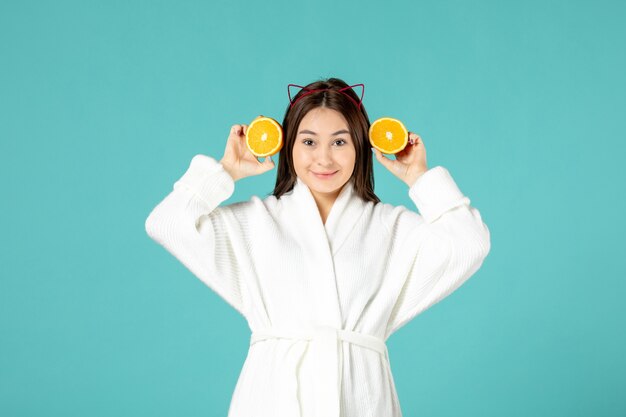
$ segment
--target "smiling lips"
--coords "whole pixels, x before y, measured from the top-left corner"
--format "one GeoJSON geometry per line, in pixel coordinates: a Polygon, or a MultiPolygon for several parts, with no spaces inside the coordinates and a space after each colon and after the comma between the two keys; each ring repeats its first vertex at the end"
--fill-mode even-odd
{"type": "Polygon", "coordinates": [[[337,171],[329,173],[317,173],[313,172],[314,175],[320,178],[328,178],[335,174],[337,171]]]}

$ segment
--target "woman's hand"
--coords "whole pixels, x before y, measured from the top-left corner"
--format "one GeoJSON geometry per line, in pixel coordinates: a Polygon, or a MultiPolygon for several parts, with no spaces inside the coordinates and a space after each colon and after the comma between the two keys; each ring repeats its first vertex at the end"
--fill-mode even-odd
{"type": "Polygon", "coordinates": [[[409,142],[405,148],[395,155],[395,160],[388,158],[381,152],[375,148],[372,148],[377,160],[393,174],[411,187],[422,174],[428,170],[426,158],[426,150],[422,140],[419,135],[409,132],[409,142]]]}
{"type": "Polygon", "coordinates": [[[261,174],[274,168],[275,165],[270,156],[266,157],[264,161],[260,162],[255,155],[251,153],[246,144],[245,132],[249,126],[248,125],[233,125],[228,138],[224,154],[220,162],[235,181],[245,177],[261,174]]]}

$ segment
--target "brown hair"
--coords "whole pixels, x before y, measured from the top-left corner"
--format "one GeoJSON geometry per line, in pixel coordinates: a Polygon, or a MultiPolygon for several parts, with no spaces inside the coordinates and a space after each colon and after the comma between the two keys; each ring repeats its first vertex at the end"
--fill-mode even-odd
{"type": "Polygon", "coordinates": [[[345,94],[349,95],[357,104],[361,99],[351,87],[341,92],[337,91],[349,85],[339,78],[330,78],[316,81],[307,85],[306,89],[331,89],[307,94],[305,89],[300,90],[293,98],[294,104],[289,103],[282,124],[284,135],[284,144],[279,154],[279,159],[275,189],[272,194],[277,198],[292,190],[296,182],[297,178],[293,164],[293,148],[297,134],[297,129],[301,121],[308,112],[319,107],[327,108],[335,110],[342,114],[348,123],[350,134],[355,146],[356,156],[354,171],[349,181],[353,183],[354,193],[366,201],[381,202],[374,192],[373,160],[369,136],[370,121],[362,103],[359,109],[345,94]]]}

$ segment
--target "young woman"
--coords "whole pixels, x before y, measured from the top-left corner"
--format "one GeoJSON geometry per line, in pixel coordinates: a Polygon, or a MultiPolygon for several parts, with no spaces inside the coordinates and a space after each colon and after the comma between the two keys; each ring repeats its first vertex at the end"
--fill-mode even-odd
{"type": "Polygon", "coordinates": [[[188,269],[247,319],[252,333],[249,350],[231,400],[228,417],[398,417],[402,416],[384,341],[404,324],[454,291],[479,269],[490,249],[490,233],[479,212],[457,186],[447,169],[439,165],[428,170],[423,140],[411,131],[409,146],[392,159],[375,150],[376,159],[408,186],[408,194],[420,212],[380,202],[374,192],[372,151],[368,139],[369,119],[360,99],[353,89],[340,79],[332,78],[308,84],[291,99],[282,124],[286,140],[280,154],[274,193],[264,198],[252,196],[248,201],[219,205],[233,194],[236,180],[272,170],[275,164],[269,156],[261,163],[245,146],[246,125],[233,125],[221,161],[202,154],[194,156],[186,172],[173,186],[172,192],[152,210],[145,224],[148,235],[177,257],[188,269]]]}

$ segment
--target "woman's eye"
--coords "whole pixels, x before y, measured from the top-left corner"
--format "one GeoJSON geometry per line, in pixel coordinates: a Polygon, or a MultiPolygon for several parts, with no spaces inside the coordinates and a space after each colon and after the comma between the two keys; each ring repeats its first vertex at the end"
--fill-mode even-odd
{"type": "MultiPolygon", "coordinates": [[[[334,142],[334,143],[341,142],[339,146],[344,146],[346,142],[344,139],[339,139],[334,142]]],[[[308,144],[313,142],[313,140],[307,139],[306,139],[301,142],[308,146],[310,145],[308,144]]]]}

